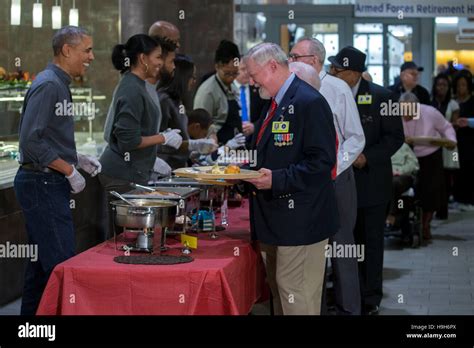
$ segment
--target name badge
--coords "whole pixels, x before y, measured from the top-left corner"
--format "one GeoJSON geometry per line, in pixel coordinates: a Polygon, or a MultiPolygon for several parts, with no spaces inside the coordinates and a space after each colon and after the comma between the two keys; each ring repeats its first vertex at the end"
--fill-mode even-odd
{"type": "Polygon", "coordinates": [[[367,95],[359,95],[358,98],[358,104],[362,104],[366,105],[368,104],[372,104],[372,95],[371,95],[365,94],[367,95]]]}
{"type": "Polygon", "coordinates": [[[289,128],[290,122],[288,121],[284,121],[282,122],[273,122],[272,125],[272,133],[287,133],[289,132],[289,128]]]}

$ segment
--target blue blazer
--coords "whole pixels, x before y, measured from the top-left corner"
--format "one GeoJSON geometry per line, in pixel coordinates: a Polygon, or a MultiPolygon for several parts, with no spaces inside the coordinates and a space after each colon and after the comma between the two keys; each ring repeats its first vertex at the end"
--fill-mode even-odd
{"type": "Polygon", "coordinates": [[[256,124],[251,148],[256,150],[257,162],[257,169],[264,168],[272,170],[272,188],[268,190],[258,190],[252,186],[250,196],[250,217],[252,236],[263,243],[280,246],[289,246],[310,245],[321,241],[335,234],[338,228],[338,217],[334,186],[331,176],[331,171],[336,162],[336,134],[333,122],[333,115],[323,95],[296,76],[283,98],[271,122],[265,130],[261,140],[257,147],[256,138],[269,107],[264,108],[262,114],[256,124]],[[289,122],[289,134],[293,136],[293,144],[289,146],[278,146],[278,133],[272,133],[272,122],[283,120],[289,122]]]}

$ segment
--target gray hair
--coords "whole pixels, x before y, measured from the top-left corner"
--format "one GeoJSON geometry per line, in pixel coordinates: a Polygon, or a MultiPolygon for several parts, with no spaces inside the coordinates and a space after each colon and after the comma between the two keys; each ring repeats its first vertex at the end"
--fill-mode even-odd
{"type": "Polygon", "coordinates": [[[320,41],[315,38],[306,37],[302,37],[297,41],[298,43],[304,41],[309,43],[308,48],[308,54],[314,55],[317,57],[321,64],[325,64],[324,63],[326,56],[326,51],[324,45],[320,41]]]}
{"type": "Polygon", "coordinates": [[[419,100],[416,95],[410,92],[404,92],[400,97],[399,102],[420,103],[419,102],[419,100]]]}
{"type": "Polygon", "coordinates": [[[84,28],[73,26],[65,26],[57,31],[53,37],[52,42],[53,51],[55,56],[57,56],[61,53],[62,47],[66,44],[73,46],[77,45],[81,41],[83,36],[89,36],[88,32],[84,28]]]}
{"type": "Polygon", "coordinates": [[[316,70],[311,66],[302,62],[291,62],[289,65],[290,71],[296,73],[297,77],[301,79],[310,85],[317,90],[319,90],[321,85],[319,76],[316,70]]]}
{"type": "Polygon", "coordinates": [[[288,60],[287,56],[283,50],[279,45],[272,43],[267,43],[263,42],[251,48],[248,52],[246,56],[245,60],[249,59],[253,59],[258,65],[262,66],[266,64],[270,59],[274,59],[277,63],[281,65],[288,66],[288,60]]]}

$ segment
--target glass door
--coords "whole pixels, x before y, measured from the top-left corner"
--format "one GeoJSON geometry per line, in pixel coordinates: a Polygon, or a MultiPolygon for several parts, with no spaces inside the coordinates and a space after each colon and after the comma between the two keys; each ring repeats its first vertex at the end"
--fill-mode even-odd
{"type": "Polygon", "coordinates": [[[366,67],[367,65],[367,72],[371,75],[373,82],[380,85],[384,85],[384,78],[385,74],[384,72],[383,31],[383,24],[379,23],[357,23],[354,25],[353,44],[354,47],[367,54],[366,67]]]}
{"type": "MultiPolygon", "coordinates": [[[[367,70],[374,82],[387,87],[397,82],[400,72],[400,66],[405,61],[417,60],[420,56],[419,47],[419,36],[414,34],[419,33],[419,27],[418,22],[404,21],[408,24],[399,24],[391,19],[382,19],[372,22],[357,18],[357,22],[353,23],[353,46],[367,54],[367,70]]],[[[420,60],[416,63],[420,64],[420,60]]]]}
{"type": "Polygon", "coordinates": [[[290,52],[293,46],[297,43],[300,38],[307,37],[314,38],[322,42],[326,50],[326,58],[325,65],[329,64],[327,57],[334,55],[339,51],[340,29],[339,23],[335,22],[324,23],[313,20],[315,22],[306,24],[302,23],[296,23],[280,24],[280,45],[286,52],[290,52]]]}
{"type": "Polygon", "coordinates": [[[327,57],[337,54],[343,42],[344,30],[345,28],[343,19],[322,17],[309,16],[311,17],[301,17],[296,20],[288,20],[288,18],[274,18],[274,24],[275,28],[279,34],[277,40],[273,41],[278,43],[288,54],[300,38],[307,37],[311,37],[319,40],[324,44],[326,51],[326,60],[325,65],[328,65],[327,57]]]}
{"type": "Polygon", "coordinates": [[[400,73],[400,66],[405,61],[413,61],[413,47],[412,43],[413,39],[413,25],[388,25],[387,32],[388,56],[388,81],[389,85],[393,85],[400,73]]]}

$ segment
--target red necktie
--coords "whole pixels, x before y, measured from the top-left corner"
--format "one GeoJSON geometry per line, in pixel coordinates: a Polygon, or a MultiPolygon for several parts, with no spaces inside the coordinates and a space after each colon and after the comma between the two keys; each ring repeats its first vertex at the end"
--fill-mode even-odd
{"type": "Polygon", "coordinates": [[[332,181],[333,180],[335,180],[337,175],[337,155],[339,144],[337,133],[336,134],[336,163],[333,168],[331,172],[332,181]]]}
{"type": "Polygon", "coordinates": [[[273,98],[272,97],[271,106],[267,116],[264,121],[262,126],[259,131],[256,142],[256,145],[258,145],[261,139],[266,128],[272,119],[275,113],[277,108],[277,104],[273,98]]]}

